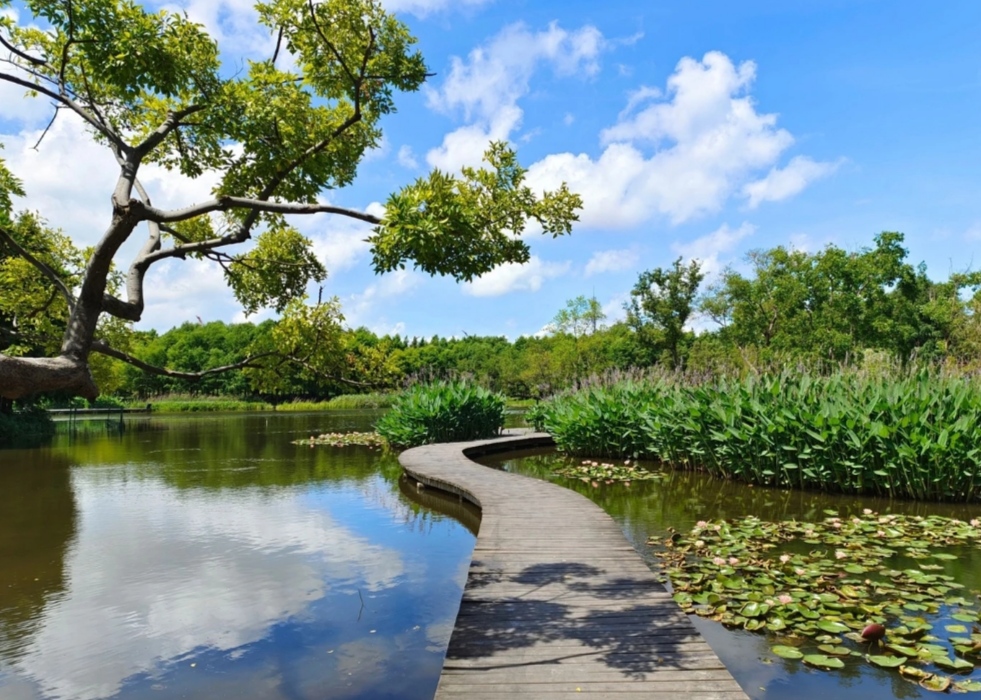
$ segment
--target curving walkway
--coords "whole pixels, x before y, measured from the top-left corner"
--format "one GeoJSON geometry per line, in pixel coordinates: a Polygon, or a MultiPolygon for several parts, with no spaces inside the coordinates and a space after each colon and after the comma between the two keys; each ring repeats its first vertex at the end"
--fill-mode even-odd
{"type": "Polygon", "coordinates": [[[746,700],[746,695],[629,543],[614,520],[587,498],[557,485],[477,465],[468,456],[553,444],[546,434],[512,434],[495,440],[426,446],[405,451],[399,458],[406,473],[420,483],[456,494],[481,507],[481,523],[463,597],[436,694],[437,700],[476,700],[519,697],[551,699],[589,695],[602,698],[689,698],[703,700],[746,700]]]}

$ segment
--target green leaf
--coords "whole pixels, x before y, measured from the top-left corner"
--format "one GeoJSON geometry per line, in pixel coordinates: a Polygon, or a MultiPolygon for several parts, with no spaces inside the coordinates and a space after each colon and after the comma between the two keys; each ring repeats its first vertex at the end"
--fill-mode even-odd
{"type": "Polygon", "coordinates": [[[798,648],[782,645],[776,645],[770,648],[772,652],[779,657],[787,659],[801,659],[805,656],[798,648]]]}

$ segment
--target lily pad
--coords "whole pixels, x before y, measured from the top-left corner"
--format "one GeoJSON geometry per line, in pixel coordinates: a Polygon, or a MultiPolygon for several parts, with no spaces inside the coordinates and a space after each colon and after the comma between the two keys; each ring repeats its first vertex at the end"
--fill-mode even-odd
{"type": "Polygon", "coordinates": [[[945,692],[951,687],[951,679],[945,676],[933,675],[918,682],[920,686],[928,690],[936,692],[945,692]]]}
{"type": "Polygon", "coordinates": [[[974,692],[981,691],[981,682],[973,680],[968,680],[952,683],[955,690],[962,692],[974,692]]]}
{"type": "Polygon", "coordinates": [[[932,677],[934,674],[928,672],[913,666],[903,665],[899,667],[899,673],[904,677],[914,680],[921,680],[932,677]]]}
{"type": "Polygon", "coordinates": [[[844,668],[844,664],[840,659],[821,654],[810,654],[803,657],[804,663],[824,670],[844,668]]]}
{"type": "Polygon", "coordinates": [[[800,659],[804,657],[804,654],[798,649],[794,647],[782,645],[776,645],[771,648],[772,652],[779,657],[786,659],[800,659]]]}
{"type": "Polygon", "coordinates": [[[898,668],[906,663],[906,658],[902,656],[867,655],[866,658],[871,664],[884,668],[898,668]]]}
{"type": "Polygon", "coordinates": [[[956,657],[952,658],[944,656],[936,656],[932,658],[932,662],[936,665],[949,670],[958,671],[968,671],[973,670],[974,664],[966,660],[956,657]]]}
{"type": "Polygon", "coordinates": [[[818,628],[829,633],[841,633],[848,632],[849,628],[845,625],[839,622],[830,620],[821,620],[817,622],[818,628]]]}

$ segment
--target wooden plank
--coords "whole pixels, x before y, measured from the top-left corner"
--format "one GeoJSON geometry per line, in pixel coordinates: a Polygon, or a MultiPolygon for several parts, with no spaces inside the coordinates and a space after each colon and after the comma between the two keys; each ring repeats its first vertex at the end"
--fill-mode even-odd
{"type": "Polygon", "coordinates": [[[548,435],[528,434],[472,443],[427,446],[403,452],[399,458],[406,473],[421,488],[439,488],[480,507],[479,531],[466,584],[436,695],[437,700],[582,697],[585,692],[595,698],[652,697],[700,700],[748,700],[731,675],[666,592],[660,580],[628,542],[615,520],[582,495],[540,480],[483,467],[473,462],[468,456],[548,444],[548,435]]]}

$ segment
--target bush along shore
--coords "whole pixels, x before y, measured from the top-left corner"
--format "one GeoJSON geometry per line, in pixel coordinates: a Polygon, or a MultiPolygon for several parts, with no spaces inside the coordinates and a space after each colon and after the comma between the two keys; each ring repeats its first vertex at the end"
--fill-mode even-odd
{"type": "Polygon", "coordinates": [[[929,500],[977,501],[981,495],[981,383],[974,377],[928,369],[871,373],[844,370],[825,376],[787,371],[764,377],[722,378],[698,381],[677,374],[599,383],[558,395],[531,410],[529,420],[553,436],[559,449],[580,457],[653,459],[675,468],[704,470],[719,477],[762,485],[929,500]]]}
{"type": "Polygon", "coordinates": [[[405,448],[426,444],[484,439],[499,435],[504,425],[506,400],[502,395],[463,381],[443,381],[427,384],[417,384],[398,395],[389,411],[376,424],[376,431],[394,447],[405,448]]]}

